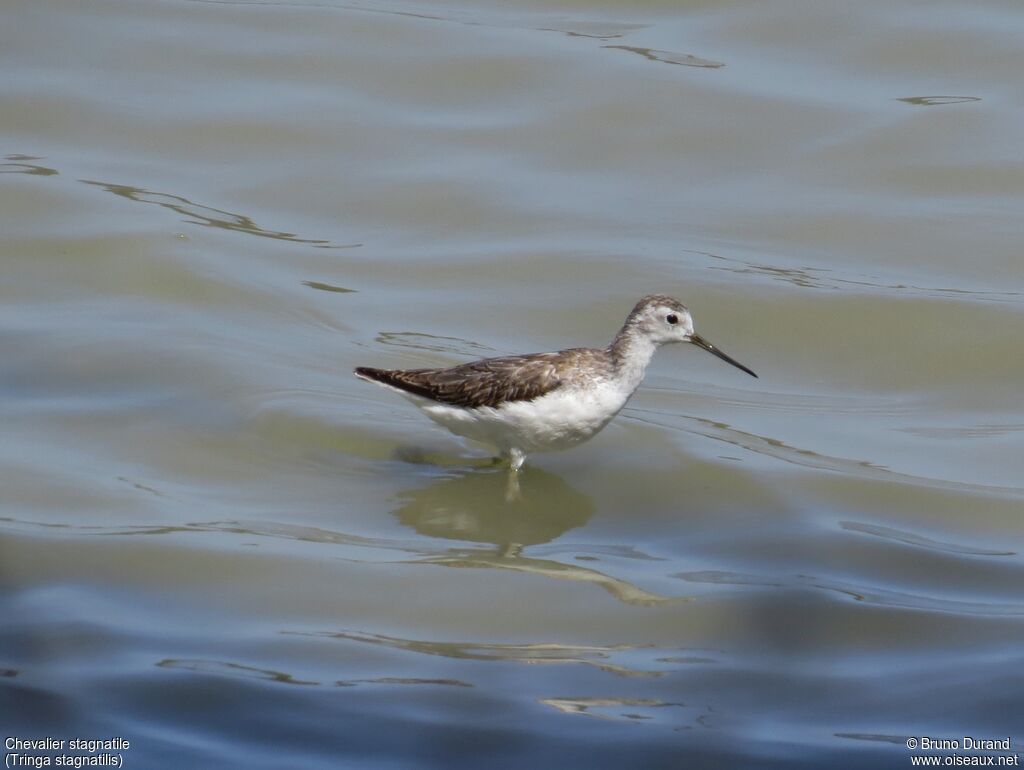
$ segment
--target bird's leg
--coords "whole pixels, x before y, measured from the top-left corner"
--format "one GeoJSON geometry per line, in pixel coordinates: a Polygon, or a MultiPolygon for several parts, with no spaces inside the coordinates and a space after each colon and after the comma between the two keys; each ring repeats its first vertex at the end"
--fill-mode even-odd
{"type": "Polygon", "coordinates": [[[516,543],[510,543],[499,546],[498,557],[505,559],[514,559],[521,556],[523,549],[523,545],[516,543]]]}
{"type": "Polygon", "coordinates": [[[519,483],[519,472],[526,458],[525,453],[518,449],[512,448],[508,453],[510,465],[505,496],[506,502],[512,502],[519,499],[521,495],[519,483]]]}
{"type": "Polygon", "coordinates": [[[509,450],[510,467],[513,472],[518,472],[524,463],[527,455],[521,450],[514,448],[509,450]]]}
{"type": "Polygon", "coordinates": [[[506,503],[513,503],[521,498],[521,494],[519,482],[519,472],[510,469],[508,473],[505,494],[505,499],[506,503]]]}

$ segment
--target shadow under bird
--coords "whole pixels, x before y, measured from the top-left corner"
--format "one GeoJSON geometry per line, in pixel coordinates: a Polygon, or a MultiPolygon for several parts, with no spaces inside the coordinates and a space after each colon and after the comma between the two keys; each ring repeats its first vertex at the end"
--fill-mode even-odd
{"type": "Polygon", "coordinates": [[[648,295],[638,302],[609,346],[602,348],[572,348],[560,351],[483,359],[451,367],[398,370],[358,367],[353,371],[359,377],[398,392],[422,410],[432,420],[458,435],[494,447],[510,462],[512,471],[518,471],[529,453],[567,449],[593,437],[618,414],[641,383],[654,353],[663,343],[692,343],[752,376],[758,376],[695,333],[691,314],[680,301],[664,295],[648,295]]]}

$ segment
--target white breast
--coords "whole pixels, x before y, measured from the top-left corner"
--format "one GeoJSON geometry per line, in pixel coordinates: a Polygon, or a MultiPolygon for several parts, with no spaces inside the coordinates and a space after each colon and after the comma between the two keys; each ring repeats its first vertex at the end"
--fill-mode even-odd
{"type": "Polygon", "coordinates": [[[511,402],[495,408],[489,407],[465,409],[419,399],[414,401],[431,419],[455,433],[496,447],[503,451],[514,448],[527,452],[549,451],[568,448],[589,439],[603,428],[623,407],[631,394],[605,380],[583,389],[560,389],[532,401],[511,402]]]}

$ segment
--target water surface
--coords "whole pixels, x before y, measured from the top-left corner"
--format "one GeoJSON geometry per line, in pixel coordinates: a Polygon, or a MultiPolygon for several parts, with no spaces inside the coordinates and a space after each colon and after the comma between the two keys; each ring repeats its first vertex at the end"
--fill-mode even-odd
{"type": "Polygon", "coordinates": [[[1019,751],[1024,590],[1021,242],[1024,22],[1015,3],[678,3],[240,2],[103,0],[92,3],[8,3],[0,31],[0,222],[0,422],[0,723],[6,736],[130,740],[125,767],[909,767],[908,736],[1010,738],[1019,751]],[[597,439],[571,452],[530,458],[519,500],[506,502],[503,470],[387,392],[353,379],[352,366],[437,366],[489,355],[607,343],[636,299],[654,291],[687,301],[701,333],[761,375],[756,381],[693,348],[661,350],[631,405],[597,439]]]}

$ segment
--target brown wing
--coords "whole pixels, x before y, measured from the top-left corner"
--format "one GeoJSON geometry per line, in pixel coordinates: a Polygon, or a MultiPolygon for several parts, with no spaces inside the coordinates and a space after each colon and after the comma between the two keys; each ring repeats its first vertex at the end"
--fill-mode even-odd
{"type": "Polygon", "coordinates": [[[388,370],[359,367],[354,372],[359,376],[446,404],[464,407],[495,407],[504,402],[531,400],[557,389],[567,378],[566,366],[573,366],[565,356],[575,351],[484,359],[448,368],[438,369],[388,370]]]}

